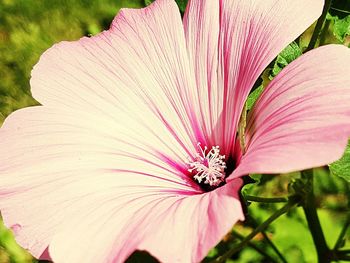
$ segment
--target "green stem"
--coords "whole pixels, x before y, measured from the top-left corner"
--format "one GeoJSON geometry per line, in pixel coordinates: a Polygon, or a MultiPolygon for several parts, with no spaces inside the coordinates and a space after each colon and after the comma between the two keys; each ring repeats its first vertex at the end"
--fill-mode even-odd
{"type": "Polygon", "coordinates": [[[322,32],[320,36],[319,46],[320,46],[324,45],[326,38],[329,28],[330,24],[331,24],[331,20],[326,20],[324,26],[322,30],[322,32]]]}
{"type": "Polygon", "coordinates": [[[350,11],[348,11],[336,8],[332,7],[330,9],[341,12],[348,14],[350,14],[350,11]]]}
{"type": "Polygon", "coordinates": [[[306,50],[306,52],[312,50],[315,46],[325,20],[328,12],[330,8],[331,4],[331,0],[326,0],[323,9],[322,13],[316,24],[315,28],[308,46],[306,50]]]}
{"type": "Polygon", "coordinates": [[[287,260],[285,258],[276,246],[268,236],[265,231],[262,231],[262,236],[263,234],[264,238],[266,241],[271,247],[283,263],[287,263],[287,260]]]}
{"type": "Polygon", "coordinates": [[[342,260],[346,261],[350,261],[350,255],[338,255],[336,259],[337,261],[342,260]]]}
{"type": "Polygon", "coordinates": [[[222,263],[223,262],[237,252],[242,249],[245,245],[249,243],[249,241],[253,238],[259,233],[267,228],[271,223],[282,215],[289,211],[289,210],[295,206],[296,206],[297,202],[293,199],[294,200],[291,200],[280,209],[277,211],[265,221],[261,224],[258,227],[242,240],[242,242],[233,248],[231,249],[221,256],[220,256],[213,261],[212,262],[218,263],[218,262],[222,263]]]}
{"type": "MultiPolygon", "coordinates": [[[[252,247],[254,249],[259,253],[265,257],[267,260],[268,258],[268,262],[272,262],[277,263],[279,262],[272,257],[264,250],[259,247],[253,243],[249,241],[248,244],[248,246],[252,247]]],[[[244,240],[245,237],[236,231],[234,230],[233,229],[232,234],[235,238],[236,237],[241,240],[244,240]]]]}
{"type": "Polygon", "coordinates": [[[333,249],[334,250],[338,250],[341,246],[342,244],[347,230],[350,225],[350,214],[348,214],[347,218],[343,227],[337,240],[333,249]]]}
{"type": "Polygon", "coordinates": [[[330,251],[327,245],[322,229],[317,213],[315,205],[315,198],[313,190],[313,170],[306,170],[301,172],[302,177],[307,180],[306,188],[304,194],[302,205],[307,221],[313,240],[317,253],[319,263],[326,263],[330,262],[330,251]]]}
{"type": "Polygon", "coordinates": [[[350,254],[350,249],[346,249],[344,250],[340,250],[336,251],[337,254],[342,255],[346,254],[350,254]]]}
{"type": "Polygon", "coordinates": [[[288,202],[289,199],[286,197],[272,198],[260,197],[248,195],[246,195],[244,196],[246,201],[255,202],[272,203],[279,203],[288,202]]]}
{"type": "MultiPolygon", "coordinates": [[[[264,239],[268,244],[274,251],[283,263],[287,263],[287,260],[285,258],[273,242],[266,233],[267,232],[263,231],[260,233],[263,235],[264,239]]],[[[258,225],[255,219],[251,218],[253,226],[255,227],[259,226],[258,225]]]]}

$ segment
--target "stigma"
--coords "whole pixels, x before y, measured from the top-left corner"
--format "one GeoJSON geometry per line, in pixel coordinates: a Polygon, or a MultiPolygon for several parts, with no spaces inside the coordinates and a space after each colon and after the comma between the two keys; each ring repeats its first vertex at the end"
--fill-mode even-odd
{"type": "Polygon", "coordinates": [[[213,146],[209,151],[206,145],[203,149],[200,143],[198,143],[198,151],[195,156],[193,161],[188,162],[189,167],[191,167],[187,170],[193,174],[193,179],[199,183],[203,183],[213,187],[219,186],[225,179],[225,172],[226,166],[225,159],[225,155],[220,155],[220,150],[219,146],[213,146]]]}

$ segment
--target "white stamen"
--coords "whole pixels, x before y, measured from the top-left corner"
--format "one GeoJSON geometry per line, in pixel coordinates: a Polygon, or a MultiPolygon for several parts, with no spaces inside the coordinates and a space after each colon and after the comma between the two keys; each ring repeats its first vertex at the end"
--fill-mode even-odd
{"type": "Polygon", "coordinates": [[[211,150],[207,152],[208,149],[205,145],[204,150],[201,146],[199,142],[198,144],[199,152],[195,156],[195,161],[189,161],[188,163],[190,167],[189,172],[193,172],[197,173],[192,177],[200,183],[204,180],[204,184],[208,184],[211,186],[217,186],[224,181],[225,177],[224,169],[226,168],[226,164],[224,160],[226,155],[220,155],[220,151],[219,146],[213,146],[211,150]]]}

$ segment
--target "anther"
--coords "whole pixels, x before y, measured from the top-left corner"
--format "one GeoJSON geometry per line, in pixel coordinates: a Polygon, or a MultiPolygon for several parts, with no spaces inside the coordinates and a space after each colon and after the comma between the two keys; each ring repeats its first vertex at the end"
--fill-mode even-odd
{"type": "Polygon", "coordinates": [[[220,150],[219,146],[214,146],[207,152],[208,149],[206,145],[203,149],[200,143],[198,143],[198,151],[193,161],[188,162],[190,168],[187,170],[195,175],[192,177],[199,183],[209,184],[211,186],[217,186],[224,181],[225,177],[224,171],[226,167],[225,159],[225,155],[220,155],[220,150]]]}

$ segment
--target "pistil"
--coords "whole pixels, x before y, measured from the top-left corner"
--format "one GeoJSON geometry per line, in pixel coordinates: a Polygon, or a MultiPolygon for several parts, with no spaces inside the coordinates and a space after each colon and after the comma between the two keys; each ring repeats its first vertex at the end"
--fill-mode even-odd
{"type": "Polygon", "coordinates": [[[211,186],[219,186],[225,179],[225,172],[226,166],[225,159],[225,155],[220,155],[220,150],[219,146],[213,146],[209,151],[206,145],[203,149],[200,143],[198,143],[198,147],[199,151],[197,152],[193,161],[189,161],[188,163],[190,167],[188,171],[194,174],[193,177],[198,183],[202,183],[207,184],[211,186]]]}

